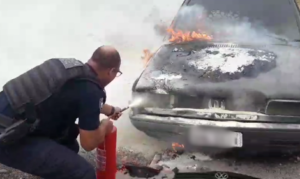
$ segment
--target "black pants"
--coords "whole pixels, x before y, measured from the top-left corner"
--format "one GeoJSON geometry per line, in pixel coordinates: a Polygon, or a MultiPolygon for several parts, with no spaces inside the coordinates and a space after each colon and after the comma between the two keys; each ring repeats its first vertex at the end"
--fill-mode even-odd
{"type": "Polygon", "coordinates": [[[62,145],[52,140],[47,138],[37,137],[28,137],[17,143],[11,146],[0,146],[0,163],[16,169],[18,169],[24,172],[39,176],[45,179],[96,179],[94,167],[78,154],[79,146],[76,140],[65,145],[62,145]]]}

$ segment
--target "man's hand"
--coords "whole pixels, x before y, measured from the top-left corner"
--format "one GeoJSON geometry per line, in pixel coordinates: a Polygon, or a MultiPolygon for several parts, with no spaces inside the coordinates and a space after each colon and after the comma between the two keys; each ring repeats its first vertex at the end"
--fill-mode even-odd
{"type": "Polygon", "coordinates": [[[105,132],[106,135],[110,133],[111,133],[111,132],[113,129],[113,122],[109,119],[111,118],[108,118],[101,120],[101,127],[105,132]]]}
{"type": "Polygon", "coordinates": [[[122,114],[123,113],[118,113],[116,114],[115,114],[111,116],[109,117],[114,120],[118,120],[122,114]]]}
{"type": "Polygon", "coordinates": [[[106,104],[105,104],[102,106],[101,113],[104,114],[110,118],[114,120],[117,120],[121,115],[121,111],[122,109],[118,107],[116,107],[106,104]]]}
{"type": "Polygon", "coordinates": [[[122,114],[121,109],[122,111],[122,109],[118,107],[114,107],[114,113],[110,116],[109,117],[114,120],[120,119],[119,118],[122,114]]]}
{"type": "Polygon", "coordinates": [[[101,119],[100,125],[97,129],[92,131],[84,130],[80,129],[80,141],[82,148],[83,148],[87,151],[91,151],[96,148],[99,144],[103,143],[105,139],[105,136],[111,133],[113,129],[113,122],[109,119],[111,118],[101,119]]]}

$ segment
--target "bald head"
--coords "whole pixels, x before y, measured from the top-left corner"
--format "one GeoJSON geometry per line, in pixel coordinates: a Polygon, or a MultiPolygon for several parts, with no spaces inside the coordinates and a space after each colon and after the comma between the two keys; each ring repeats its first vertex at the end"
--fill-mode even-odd
{"type": "Polygon", "coordinates": [[[98,48],[94,51],[94,52],[90,60],[94,62],[94,64],[97,64],[98,68],[116,68],[120,66],[121,60],[119,53],[116,49],[110,46],[102,46],[98,48]]]}

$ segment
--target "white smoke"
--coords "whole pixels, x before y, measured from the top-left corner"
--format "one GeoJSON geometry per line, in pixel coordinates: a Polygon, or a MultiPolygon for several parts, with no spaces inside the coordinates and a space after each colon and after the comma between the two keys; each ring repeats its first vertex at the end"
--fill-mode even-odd
{"type": "Polygon", "coordinates": [[[129,58],[127,53],[133,53],[140,58],[143,48],[158,48],[163,38],[156,33],[154,29],[155,24],[161,20],[170,22],[182,3],[182,0],[163,1],[155,0],[146,0],[142,1],[132,0],[117,1],[101,0],[58,0],[40,1],[34,0],[24,1],[16,0],[8,1],[0,0],[0,70],[1,74],[0,79],[0,86],[10,79],[41,63],[45,60],[54,57],[74,57],[84,61],[88,59],[96,47],[106,44],[114,46],[119,49],[123,58],[129,58]]]}
{"type": "Polygon", "coordinates": [[[157,1],[159,0],[151,1],[150,0],[144,1],[138,1],[126,0],[121,2],[114,2],[108,5],[107,3],[109,11],[102,17],[97,16],[94,20],[93,24],[97,25],[98,31],[91,32],[96,36],[97,36],[104,41],[110,43],[119,47],[123,49],[136,49],[141,50],[145,48],[153,49],[154,48],[158,48],[162,43],[163,37],[157,34],[155,30],[155,25],[162,23],[165,24],[170,24],[176,13],[179,8],[182,1],[157,1]],[[99,33],[99,31],[104,32],[103,34],[99,33]]]}
{"type": "MultiPolygon", "coordinates": [[[[249,20],[249,17],[241,17],[238,13],[234,12],[222,11],[208,11],[203,7],[199,5],[193,5],[191,6],[187,6],[181,9],[179,13],[179,19],[176,25],[177,29],[190,30],[197,30],[203,33],[206,33],[211,35],[215,35],[214,38],[215,41],[225,40],[227,42],[250,43],[265,44],[276,43],[280,43],[279,39],[274,39],[279,35],[276,35],[267,29],[262,25],[262,22],[256,19],[252,21],[249,20]]],[[[285,37],[279,37],[285,39],[285,37]]]]}
{"type": "MultiPolygon", "coordinates": [[[[108,103],[113,105],[125,107],[130,99],[131,93],[131,85],[138,76],[143,68],[141,58],[143,48],[153,49],[157,48],[161,45],[163,37],[155,31],[154,26],[160,23],[166,25],[170,24],[181,4],[183,0],[169,0],[165,1],[157,0],[124,0],[120,1],[108,0],[50,0],[44,1],[30,0],[26,1],[18,0],[4,1],[6,0],[0,0],[0,87],[9,80],[50,58],[57,57],[74,57],[84,61],[88,59],[96,47],[106,44],[115,46],[120,52],[122,59],[122,64],[121,69],[124,74],[107,87],[108,103]]],[[[157,151],[160,147],[160,143],[153,139],[149,139],[143,134],[138,132],[131,124],[125,111],[124,117],[114,124],[118,127],[118,145],[130,146],[145,153],[157,151]],[[144,141],[142,145],[140,141],[144,141]]]]}

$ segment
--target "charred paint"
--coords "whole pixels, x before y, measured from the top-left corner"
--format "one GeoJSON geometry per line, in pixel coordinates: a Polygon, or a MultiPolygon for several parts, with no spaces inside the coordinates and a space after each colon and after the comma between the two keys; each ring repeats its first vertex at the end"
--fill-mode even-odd
{"type": "MultiPolygon", "coordinates": [[[[268,46],[244,45],[198,42],[197,43],[175,44],[168,44],[161,47],[142,74],[136,87],[137,91],[154,91],[158,89],[168,93],[179,93],[193,96],[201,94],[214,95],[222,95],[226,97],[231,94],[239,94],[241,93],[246,95],[250,92],[258,92],[269,98],[277,97],[278,98],[300,98],[300,84],[296,76],[300,75],[299,67],[300,61],[296,60],[299,53],[299,49],[291,46],[276,46],[272,45],[268,46]],[[222,63],[225,58],[240,59],[241,66],[235,66],[236,72],[232,74],[228,72],[224,73],[219,70],[221,68],[204,68],[202,69],[191,66],[190,64],[207,56],[213,57],[222,53],[221,49],[225,50],[233,49],[233,53],[223,53],[222,63]],[[157,79],[153,78],[153,73],[157,73],[158,70],[163,74],[157,79]],[[243,61],[241,53],[248,56],[249,61],[243,61]],[[174,79],[174,73],[178,77],[174,79]]],[[[218,63],[219,67],[225,67],[218,63]]],[[[228,66],[235,61],[232,61],[228,66]]]]}

